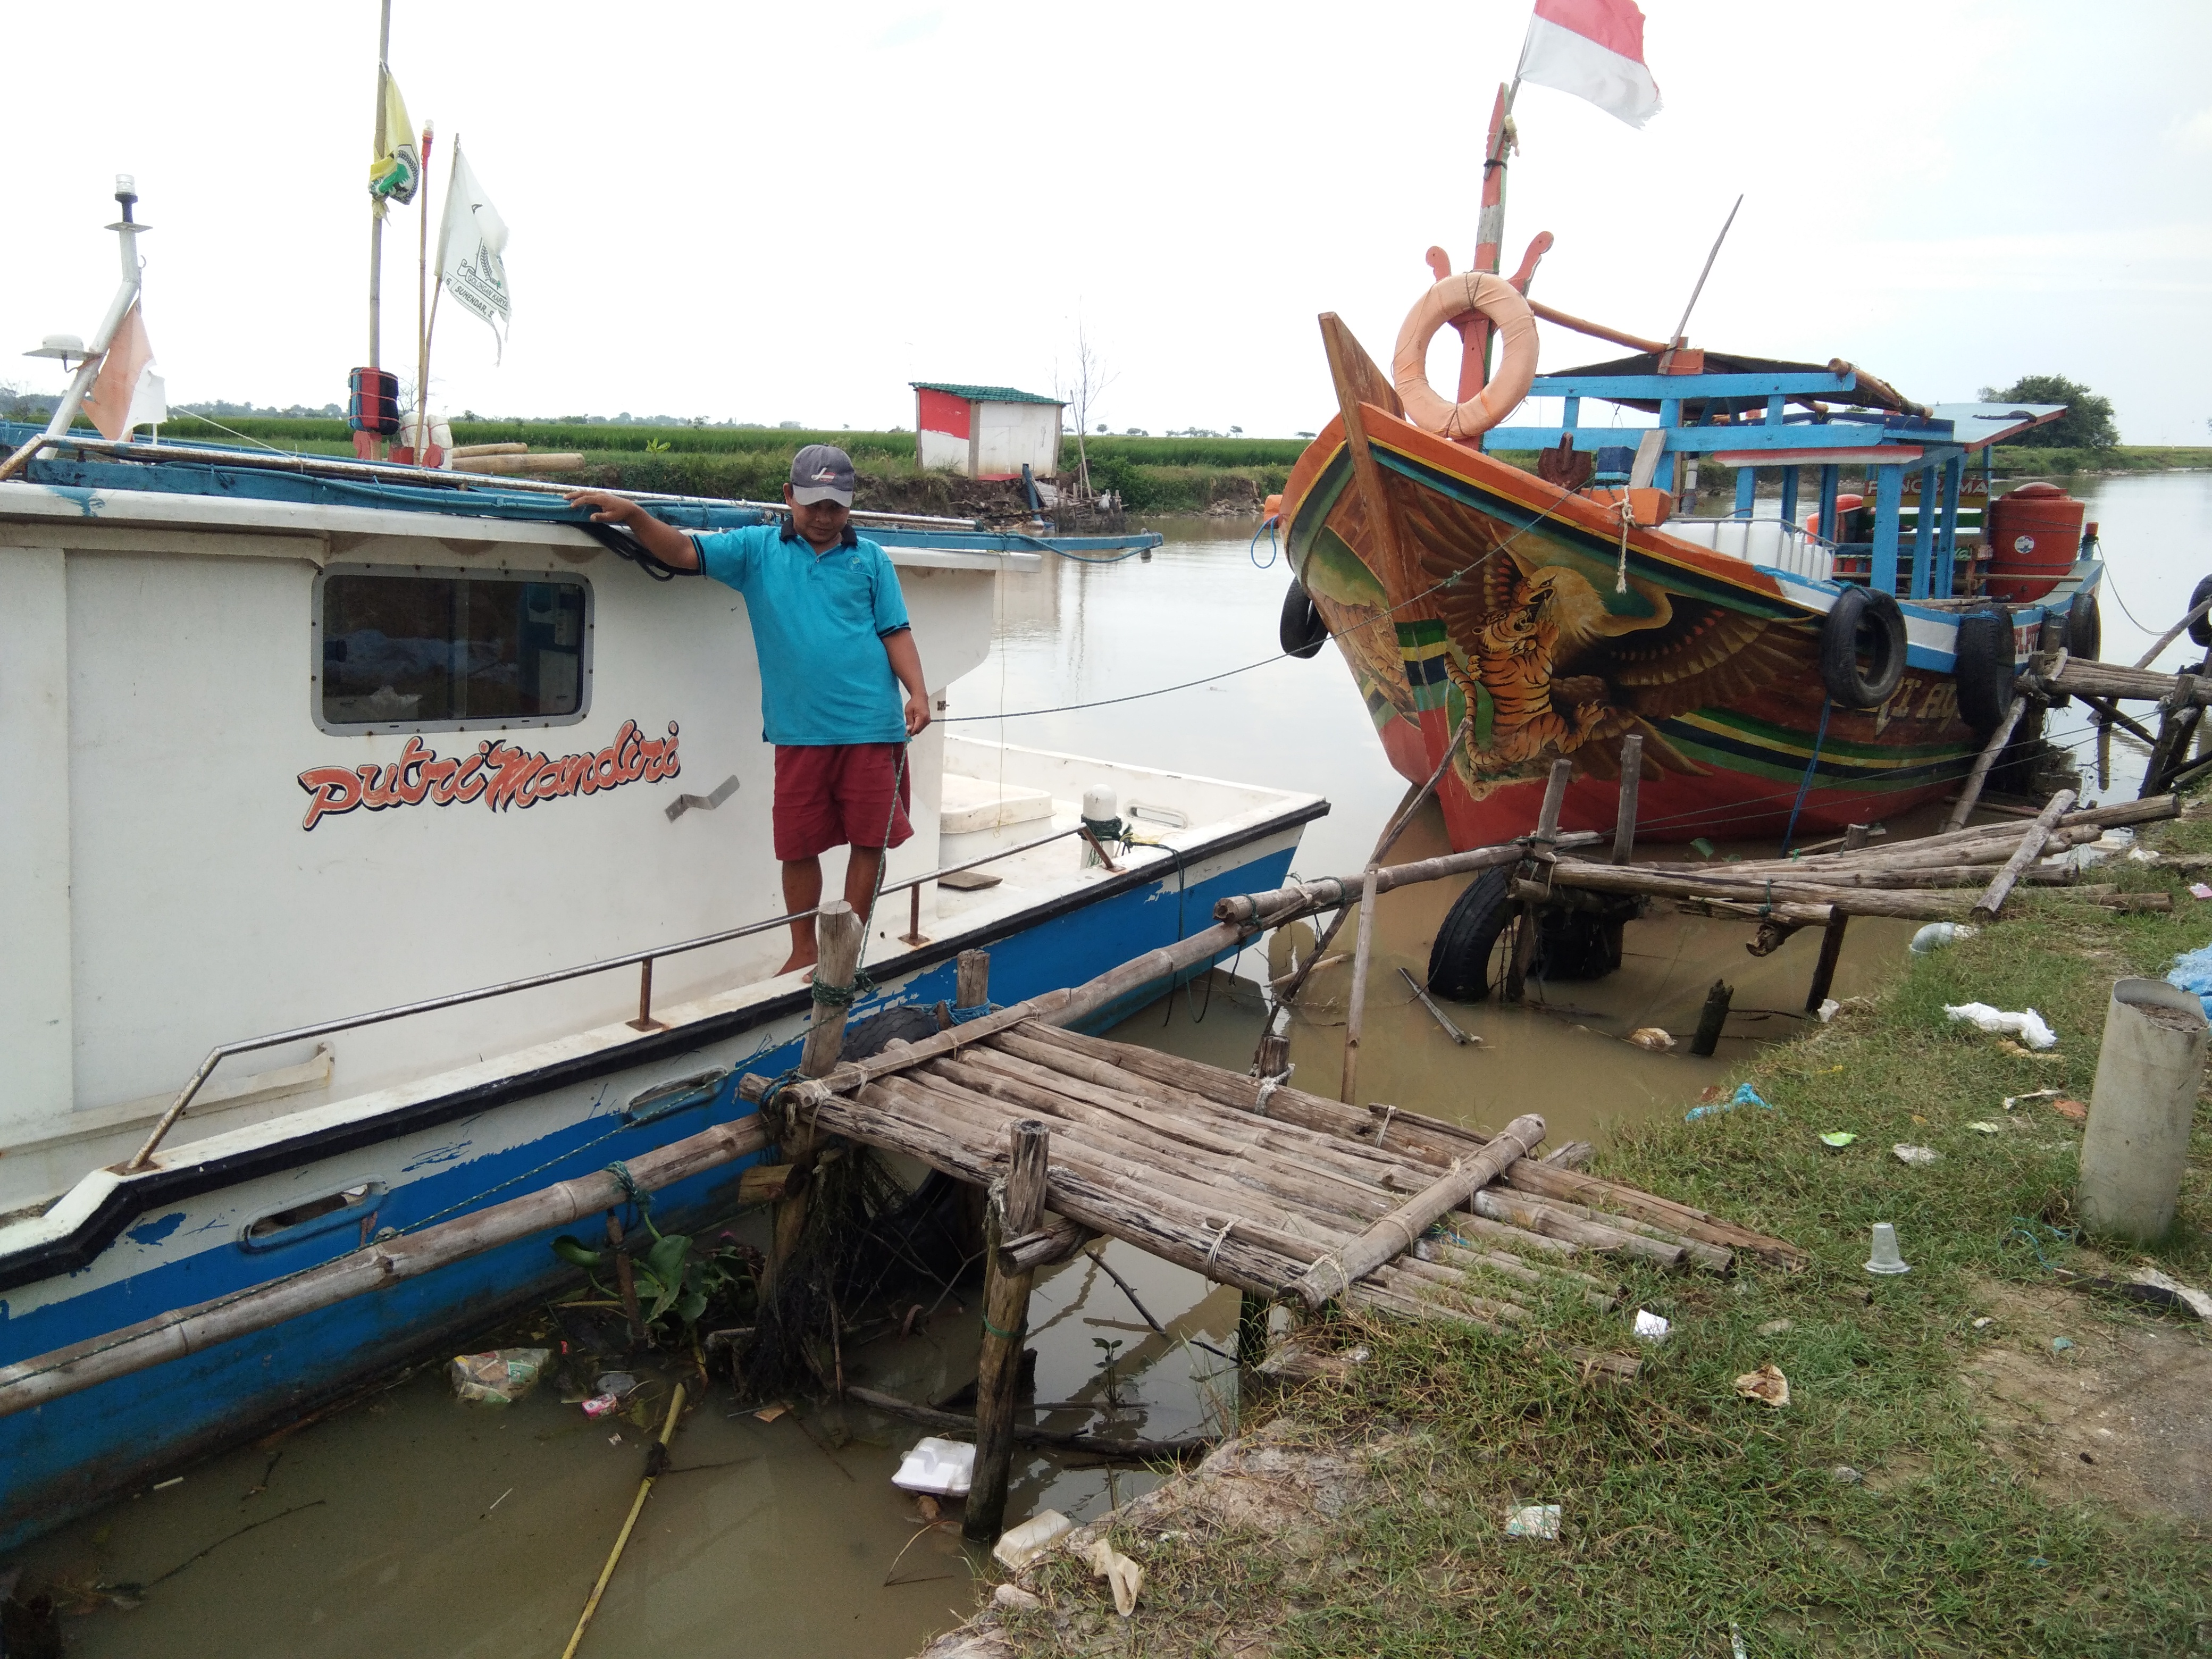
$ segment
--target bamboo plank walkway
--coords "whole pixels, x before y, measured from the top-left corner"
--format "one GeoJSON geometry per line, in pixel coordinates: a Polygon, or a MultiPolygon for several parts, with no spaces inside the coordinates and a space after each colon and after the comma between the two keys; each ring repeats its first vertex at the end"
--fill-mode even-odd
{"type": "MultiPolygon", "coordinates": [[[[771,1136],[830,1133],[911,1157],[965,1182],[988,1185],[1006,1175],[1010,1125],[1032,1119],[1049,1130],[1045,1225],[1001,1244],[1002,1266],[1023,1272],[1069,1255],[1098,1233],[1125,1241],[1216,1281],[1271,1299],[1312,1298],[1309,1276],[1345,1261],[1369,1231],[1482,1156],[1490,1141],[1456,1125],[1386,1107],[1362,1109],[1174,1056],[1072,1032],[1050,1024],[1055,998],[1044,998],[810,1079],[744,1078],[739,1092],[760,1103],[771,1136]]],[[[1399,1316],[1449,1318],[1498,1329],[1528,1320],[1534,1295],[1562,1287],[1609,1309],[1619,1288],[1596,1271],[1606,1255],[1631,1255],[1672,1268],[1729,1272],[1738,1249],[1790,1267],[1804,1260],[1796,1247],[1671,1200],[1518,1152],[1508,1142],[1492,1152],[1503,1171],[1443,1218],[1443,1237],[1430,1237],[1427,1219],[1340,1296],[1349,1305],[1399,1316]]],[[[1633,1374],[1632,1358],[1589,1355],[1601,1367],[1633,1374]]]]}

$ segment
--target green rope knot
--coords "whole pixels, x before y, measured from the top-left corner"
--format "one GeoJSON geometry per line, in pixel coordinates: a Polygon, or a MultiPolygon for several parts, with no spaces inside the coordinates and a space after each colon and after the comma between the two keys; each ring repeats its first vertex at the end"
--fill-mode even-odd
{"type": "Polygon", "coordinates": [[[1118,816],[1106,819],[1095,819],[1085,817],[1082,820],[1084,827],[1094,838],[1102,842],[1127,843],[1130,833],[1123,819],[1118,816]]]}
{"type": "Polygon", "coordinates": [[[649,1217],[651,1200],[650,1194],[639,1188],[624,1162],[617,1160],[605,1166],[605,1172],[614,1176],[629,1202],[636,1207],[641,1217],[649,1217]]]}
{"type": "Polygon", "coordinates": [[[986,1313],[981,1316],[983,1328],[988,1333],[1011,1344],[1021,1340],[1020,1332],[1005,1330],[995,1325],[986,1313]]]}
{"type": "Polygon", "coordinates": [[[817,978],[811,988],[812,1000],[817,1006],[841,1007],[848,1006],[859,998],[878,988],[875,981],[863,971],[856,969],[851,983],[840,987],[826,986],[817,978]]]}

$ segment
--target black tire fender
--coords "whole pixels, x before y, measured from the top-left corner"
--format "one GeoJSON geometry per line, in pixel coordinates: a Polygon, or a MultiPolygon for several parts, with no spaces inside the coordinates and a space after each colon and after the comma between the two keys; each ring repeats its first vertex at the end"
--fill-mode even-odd
{"type": "Polygon", "coordinates": [[[1986,602],[1962,614],[1957,629],[1954,672],[1961,719],[1980,737],[1985,738],[2005,721],[2016,696],[2015,637],[2012,611],[2001,603],[1986,602]]]}
{"type": "Polygon", "coordinates": [[[1331,636],[1329,628],[1301,582],[1294,575],[1284,601],[1279,625],[1279,641],[1284,653],[1295,658],[1310,659],[1316,655],[1331,636]]]}
{"type": "Polygon", "coordinates": [[[2064,643],[2069,657],[2091,661],[2099,660],[2101,646],[2101,621],[2099,600],[2094,591],[2075,593],[2069,605],[2064,622],[2064,643]]]}
{"type": "MultiPolygon", "coordinates": [[[[2200,647],[2212,647],[2212,611],[2189,625],[2188,635],[2191,640],[2200,647]]],[[[2212,596],[2212,576],[2207,576],[2200,580],[2192,592],[2188,610],[2192,612],[2212,596]]]]}
{"type": "Polygon", "coordinates": [[[1498,940],[1516,911],[1510,892],[1515,866],[1508,866],[1481,871],[1455,900],[1432,942],[1427,973],[1427,988],[1436,995],[1455,1002],[1471,1003],[1485,1000],[1492,989],[1491,963],[1498,940]]]}
{"type": "Polygon", "coordinates": [[[1837,707],[1863,710],[1878,708],[1896,691],[1906,664],[1906,632],[1902,610],[1893,595],[1881,590],[1847,586],[1838,596],[1823,623],[1820,644],[1820,674],[1827,696],[1837,707]]]}

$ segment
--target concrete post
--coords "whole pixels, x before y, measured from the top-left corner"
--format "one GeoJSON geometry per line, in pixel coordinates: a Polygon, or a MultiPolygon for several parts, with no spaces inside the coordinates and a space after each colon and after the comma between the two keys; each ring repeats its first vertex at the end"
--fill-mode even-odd
{"type": "Polygon", "coordinates": [[[2114,983],[2082,1149],[2075,1213],[2087,1231],[2147,1242],[2162,1237],[2172,1227],[2189,1146],[2193,1111],[2212,1033],[2197,996],[2160,981],[2127,977],[2114,983]]]}

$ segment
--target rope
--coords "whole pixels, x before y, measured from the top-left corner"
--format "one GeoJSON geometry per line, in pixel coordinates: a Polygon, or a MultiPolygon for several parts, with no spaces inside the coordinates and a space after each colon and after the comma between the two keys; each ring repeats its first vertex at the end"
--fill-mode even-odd
{"type": "MultiPolygon", "coordinates": [[[[1050,708],[969,715],[945,715],[942,723],[958,723],[1032,717],[1085,710],[1151,698],[1200,686],[1288,659],[1291,653],[1285,652],[1221,672],[1147,691],[1050,708]]],[[[1578,499],[1564,491],[1559,499],[1474,561],[1450,572],[1399,604],[1341,630],[1336,636],[1340,640],[1356,631],[1392,622],[1398,613],[1419,604],[1440,590],[1452,586],[1551,518],[1565,500],[1578,499]]]]}
{"type": "Polygon", "coordinates": [[[1110,818],[1095,819],[1085,817],[1081,819],[1082,823],[1093,837],[1103,842],[1111,842],[1126,846],[1130,835],[1123,819],[1117,816],[1110,818]]]}
{"type": "Polygon", "coordinates": [[[1019,1342],[1021,1332],[1003,1329],[992,1322],[986,1311],[981,1316],[981,1322],[985,1331],[1009,1343],[1019,1342]]]}
{"type": "Polygon", "coordinates": [[[1215,1264],[1219,1251],[1234,1225],[1236,1218],[1232,1216],[1224,1223],[1219,1231],[1216,1234],[1205,1258],[1207,1266],[1211,1267],[1215,1264]]]}
{"type": "Polygon", "coordinates": [[[836,1007],[848,1006],[858,998],[879,988],[872,978],[856,967],[852,982],[842,987],[825,986],[817,980],[811,986],[812,1000],[816,1005],[836,1007]]]}
{"type": "Polygon", "coordinates": [[[1782,843],[1784,854],[1789,851],[1797,818],[1811,787],[1825,740],[1832,700],[1824,695],[1820,719],[1814,744],[1801,782],[1782,843]]]}
{"type": "Polygon", "coordinates": [[[1280,550],[1274,532],[1280,520],[1277,517],[1265,518],[1255,532],[1248,545],[1248,557],[1256,569],[1265,570],[1272,568],[1276,562],[1280,550]],[[1256,543],[1263,532],[1267,535],[1270,544],[1270,556],[1263,564],[1256,557],[1256,543]]]}
{"type": "Polygon", "coordinates": [[[2015,1236],[2023,1238],[2028,1243],[2039,1262],[2047,1272],[2059,1272],[2059,1268],[2045,1256],[2036,1230],[2039,1228],[2049,1233],[2056,1243],[2070,1244],[2074,1239],[2074,1230],[2061,1228],[2028,1218],[2014,1216],[2005,1237],[2008,1241],[2015,1236]]]}
{"type": "Polygon", "coordinates": [[[1261,1080],[1255,1103],[1254,1109],[1258,1115],[1267,1118],[1269,1097],[1287,1080],[1290,1073],[1287,1069],[1284,1073],[1266,1078],[1261,1080]]]}
{"type": "Polygon", "coordinates": [[[1628,591],[1626,577],[1628,550],[1628,533],[1633,521],[1628,496],[1625,489],[1621,499],[1617,504],[1620,523],[1619,556],[1616,576],[1616,593],[1626,594],[1628,591]]]}
{"type": "Polygon", "coordinates": [[[1003,1006],[994,1002],[987,1001],[981,1004],[967,1006],[955,1006],[949,1010],[956,1024],[963,1024],[1002,1011],[1003,1006]]]}

